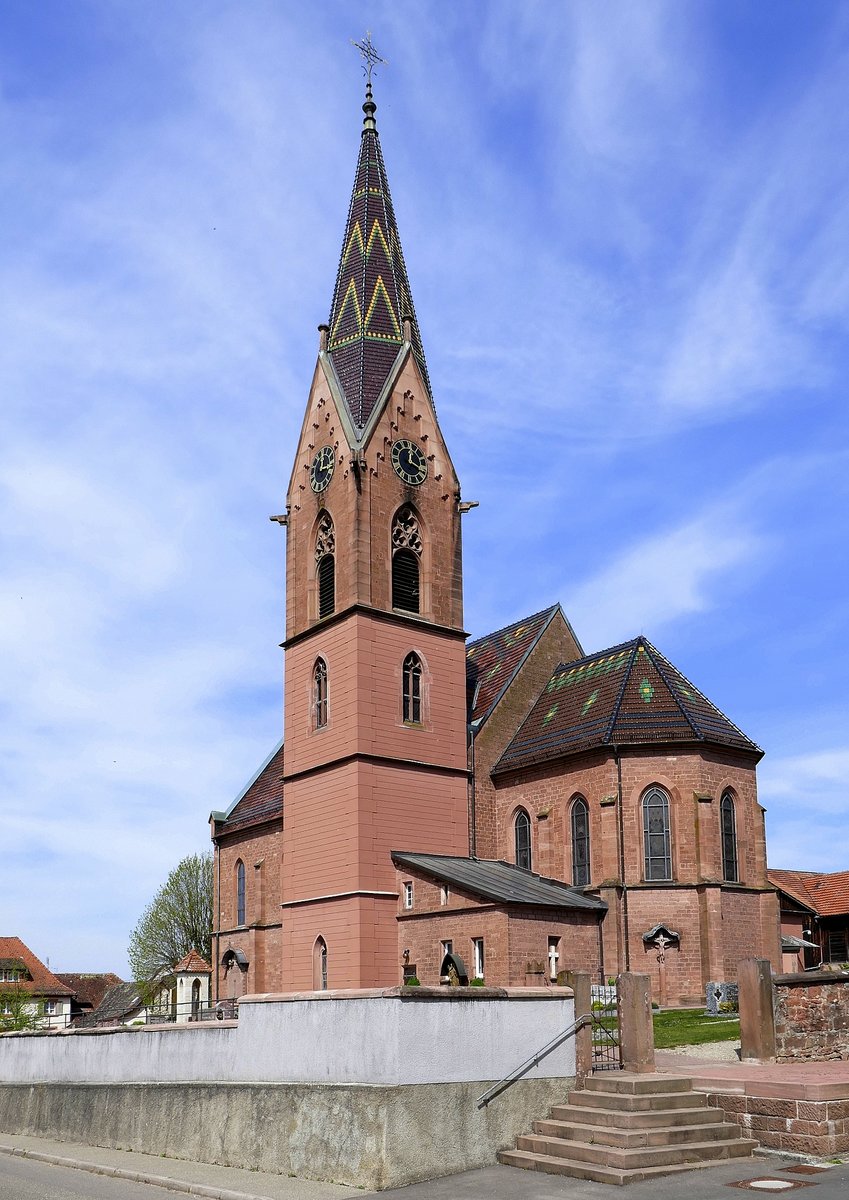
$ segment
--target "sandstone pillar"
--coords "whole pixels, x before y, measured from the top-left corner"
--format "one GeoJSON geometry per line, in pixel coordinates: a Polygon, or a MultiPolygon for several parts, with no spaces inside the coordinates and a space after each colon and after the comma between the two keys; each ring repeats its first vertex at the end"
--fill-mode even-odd
{"type": "Polygon", "coordinates": [[[741,1059],[768,1062],[775,1060],[776,1046],[771,965],[768,959],[746,958],[738,963],[738,998],[740,1017],[741,1047],[741,1059]]]}
{"type": "Polygon", "coordinates": [[[620,1056],[623,1070],[641,1073],[651,1073],[655,1072],[654,1041],[651,1001],[650,979],[648,975],[627,972],[619,975],[617,979],[620,1049],[620,1056]]]}
{"type": "MultiPolygon", "coordinates": [[[[568,972],[568,981],[574,996],[574,1010],[576,1022],[580,1017],[591,1015],[591,977],[589,973],[568,972]]],[[[576,1063],[576,1075],[579,1080],[586,1077],[592,1073],[592,1029],[588,1024],[576,1032],[575,1041],[576,1063]]]]}

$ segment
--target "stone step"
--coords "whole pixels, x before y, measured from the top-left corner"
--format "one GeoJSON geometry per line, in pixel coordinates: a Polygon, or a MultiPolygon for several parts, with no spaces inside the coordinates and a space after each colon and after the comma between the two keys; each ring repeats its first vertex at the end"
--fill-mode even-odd
{"type": "Polygon", "coordinates": [[[625,1112],[618,1108],[604,1109],[597,1107],[584,1107],[576,1100],[573,1104],[553,1106],[549,1119],[575,1125],[604,1126],[616,1126],[629,1129],[642,1129],[665,1128],[672,1126],[723,1123],[724,1115],[722,1110],[703,1105],[670,1109],[663,1108],[625,1112]]]}
{"type": "Polygon", "coordinates": [[[533,1132],[539,1135],[558,1138],[565,1141],[578,1141],[611,1147],[630,1148],[676,1145],[691,1143],[733,1140],[739,1136],[739,1128],[735,1123],[718,1121],[708,1124],[669,1126],[644,1129],[630,1129],[613,1126],[598,1126],[575,1124],[552,1120],[534,1121],[533,1132]]]}
{"type": "Polygon", "coordinates": [[[537,1155],[518,1150],[500,1151],[496,1157],[503,1165],[617,1185],[624,1185],[716,1165],[712,1160],[654,1167],[624,1169],[593,1164],[553,1156],[537,1155]]]}
{"type": "Polygon", "coordinates": [[[657,1093],[688,1092],[692,1090],[692,1083],[690,1077],[677,1077],[659,1074],[638,1074],[622,1072],[610,1072],[587,1077],[580,1086],[580,1091],[595,1092],[607,1092],[631,1094],[648,1094],[657,1093]]]}
{"type": "Polygon", "coordinates": [[[668,1090],[634,1094],[601,1090],[582,1089],[570,1091],[566,1104],[620,1111],[644,1111],[654,1109],[695,1108],[707,1106],[707,1098],[705,1094],[691,1091],[672,1091],[668,1090]]]}
{"type": "Polygon", "coordinates": [[[756,1142],[738,1137],[724,1141],[694,1142],[682,1145],[668,1145],[625,1148],[614,1147],[533,1134],[518,1137],[516,1148],[534,1155],[617,1168],[626,1171],[651,1167],[661,1167],[709,1160],[715,1162],[751,1154],[756,1142]]]}

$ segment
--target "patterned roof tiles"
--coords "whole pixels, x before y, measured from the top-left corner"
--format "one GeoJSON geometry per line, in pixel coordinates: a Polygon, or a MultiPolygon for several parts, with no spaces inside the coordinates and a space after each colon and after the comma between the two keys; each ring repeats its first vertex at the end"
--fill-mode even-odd
{"type": "Polygon", "coordinates": [[[409,318],[412,328],[412,347],[429,392],[429,381],[377,130],[373,118],[375,107],[368,92],[365,108],[366,116],[329,321],[328,350],[354,424],[360,431],[366,424],[403,343],[403,320],[409,318]]]}
{"type": "Polygon", "coordinates": [[[466,673],[469,722],[477,725],[483,723],[491,713],[529,654],[559,609],[559,605],[555,605],[474,641],[466,648],[466,673]]]}
{"type": "Polygon", "coordinates": [[[775,886],[814,911],[821,916],[837,916],[849,914],[849,871],[827,873],[770,869],[768,871],[768,880],[775,886]]]}
{"type": "Polygon", "coordinates": [[[638,638],[575,662],[559,665],[536,704],[495,767],[495,772],[532,765],[604,745],[663,744],[673,742],[712,742],[760,754],[761,750],[645,639],[638,638]]]}
{"type": "Polygon", "coordinates": [[[221,821],[217,823],[217,833],[229,832],[281,816],[283,811],[283,779],[284,745],[281,741],[236,799],[221,821]]]}

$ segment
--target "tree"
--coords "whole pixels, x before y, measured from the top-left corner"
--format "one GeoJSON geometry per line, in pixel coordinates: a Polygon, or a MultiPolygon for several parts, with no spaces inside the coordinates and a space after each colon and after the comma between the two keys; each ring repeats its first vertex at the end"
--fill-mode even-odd
{"type": "Polygon", "coordinates": [[[34,996],[17,981],[0,983],[0,1032],[42,1029],[43,1002],[34,996]]]}
{"type": "Polygon", "coordinates": [[[184,858],[170,873],[166,881],[146,908],[130,937],[128,956],[134,980],[141,982],[151,981],[165,973],[170,973],[175,965],[193,948],[209,962],[211,954],[211,941],[213,906],[213,855],[212,851],[184,858]]]}

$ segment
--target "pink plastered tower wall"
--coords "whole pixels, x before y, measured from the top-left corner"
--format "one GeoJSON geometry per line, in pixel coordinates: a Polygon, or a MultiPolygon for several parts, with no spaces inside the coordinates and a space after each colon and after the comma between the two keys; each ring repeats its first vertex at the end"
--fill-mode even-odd
{"type": "Polygon", "coordinates": [[[287,588],[287,640],[285,646],[285,815],[283,839],[283,988],[312,987],[315,981],[315,946],[321,938],[326,946],[328,987],[390,986],[401,981],[397,882],[390,851],[404,848],[459,855],[468,854],[468,782],[459,486],[415,360],[409,353],[385,405],[362,445],[350,446],[321,359],[315,375],[288,493],[287,588]],[[421,531],[420,612],[416,615],[391,609],[392,523],[399,508],[412,505],[421,531]],[[316,529],[324,512],[332,518],[335,542],[335,611],[319,620],[315,552],[316,529]],[[427,479],[417,488],[403,484],[391,467],[390,446],[401,437],[420,445],[428,463],[427,479]],[[414,651],[422,662],[422,711],[419,723],[405,723],[402,702],[402,663],[414,651]],[[336,464],[329,486],[317,494],[309,486],[309,466],[317,449],[333,446],[336,464]],[[326,724],[316,727],[313,672],[319,656],[327,664],[328,692],[326,724]]]}

